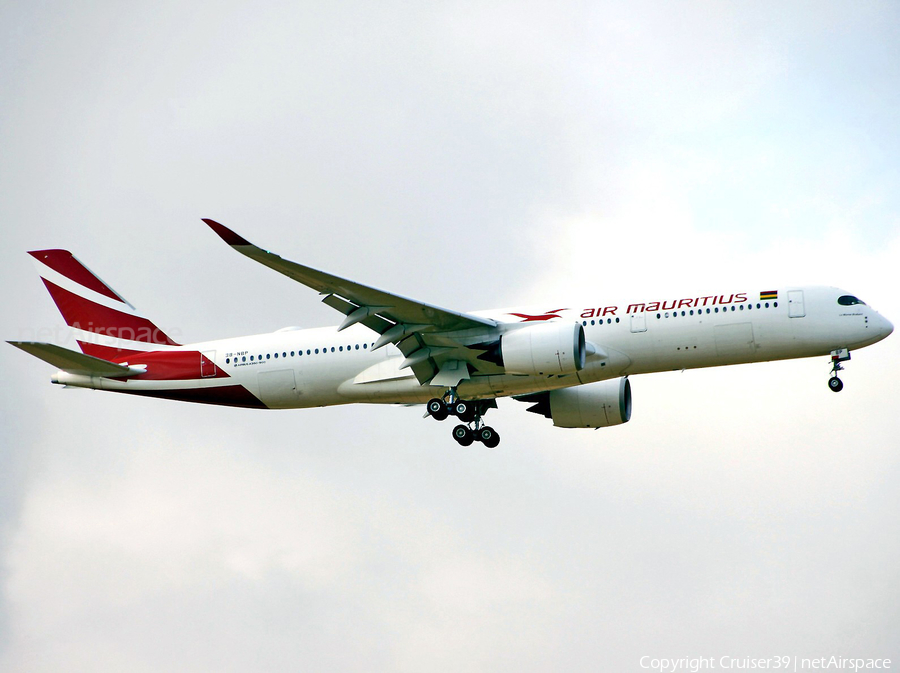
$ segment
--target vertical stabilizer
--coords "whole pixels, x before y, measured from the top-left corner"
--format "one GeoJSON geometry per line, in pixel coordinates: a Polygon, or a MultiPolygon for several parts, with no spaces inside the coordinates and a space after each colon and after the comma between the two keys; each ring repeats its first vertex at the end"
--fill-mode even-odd
{"type": "Polygon", "coordinates": [[[66,250],[43,250],[29,252],[44,283],[66,322],[73,331],[76,340],[85,354],[109,360],[151,350],[158,350],[179,345],[111,288],[66,250]]]}

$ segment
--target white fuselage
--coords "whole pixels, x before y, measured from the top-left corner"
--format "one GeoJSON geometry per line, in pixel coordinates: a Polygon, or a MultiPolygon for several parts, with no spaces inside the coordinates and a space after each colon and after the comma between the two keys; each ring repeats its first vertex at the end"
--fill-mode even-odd
{"type": "MultiPolygon", "coordinates": [[[[465,399],[481,399],[545,391],[635,374],[826,355],[840,348],[856,349],[877,342],[892,332],[891,324],[866,304],[842,305],[837,299],[847,293],[832,287],[778,288],[776,300],[755,299],[761,294],[746,292],[653,302],[564,309],[543,313],[521,308],[474,313],[518,329],[532,321],[578,321],[584,325],[585,336],[595,352],[587,357],[584,368],[572,375],[540,376],[505,374],[474,375],[458,385],[458,394],[465,399]]],[[[290,328],[272,333],[164,348],[164,352],[200,352],[209,363],[199,378],[168,377],[151,364],[147,376],[118,379],[81,376],[60,371],[53,380],[62,384],[144,394],[205,389],[240,386],[269,408],[300,408],[360,402],[379,403],[421,403],[441,394],[440,388],[418,383],[410,368],[400,368],[405,357],[392,345],[372,350],[377,334],[358,324],[340,333],[333,327],[309,329],[290,328]]],[[[137,354],[129,365],[141,364],[137,354]]]]}

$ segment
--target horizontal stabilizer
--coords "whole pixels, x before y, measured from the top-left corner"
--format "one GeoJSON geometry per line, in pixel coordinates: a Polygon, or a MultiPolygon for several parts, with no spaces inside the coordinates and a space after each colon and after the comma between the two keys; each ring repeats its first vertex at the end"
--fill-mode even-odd
{"type": "Polygon", "coordinates": [[[60,369],[73,374],[104,377],[115,377],[134,376],[145,372],[146,368],[140,366],[132,367],[111,362],[48,343],[8,341],[8,343],[60,369]]]}

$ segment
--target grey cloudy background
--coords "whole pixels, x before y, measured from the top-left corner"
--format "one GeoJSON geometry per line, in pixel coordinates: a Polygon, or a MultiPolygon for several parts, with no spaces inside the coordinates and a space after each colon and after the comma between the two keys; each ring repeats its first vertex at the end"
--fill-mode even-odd
{"type": "MultiPolygon", "coordinates": [[[[229,251],[199,220],[210,216],[289,258],[454,309],[645,299],[724,287],[766,289],[778,282],[839,284],[900,322],[900,9],[896,3],[353,3],[17,3],[0,5],[0,212],[3,339],[39,338],[73,346],[24,251],[66,247],[163,327],[187,342],[337,321],[314,293],[229,251]]],[[[899,422],[896,392],[900,338],[852,354],[841,395],[826,390],[827,359],[635,377],[633,422],[599,431],[563,431],[508,400],[488,418],[504,437],[499,450],[462,449],[419,409],[365,406],[286,412],[223,409],[56,388],[49,367],[8,346],[0,349],[0,669],[5,671],[640,670],[640,656],[832,656],[900,658],[899,422]]]]}

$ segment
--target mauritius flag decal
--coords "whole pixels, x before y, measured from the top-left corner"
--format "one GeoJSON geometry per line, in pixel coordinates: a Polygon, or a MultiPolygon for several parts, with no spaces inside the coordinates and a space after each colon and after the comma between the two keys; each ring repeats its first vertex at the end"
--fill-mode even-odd
{"type": "Polygon", "coordinates": [[[760,301],[773,300],[777,300],[778,296],[778,291],[761,291],[760,294],[760,301]]]}

